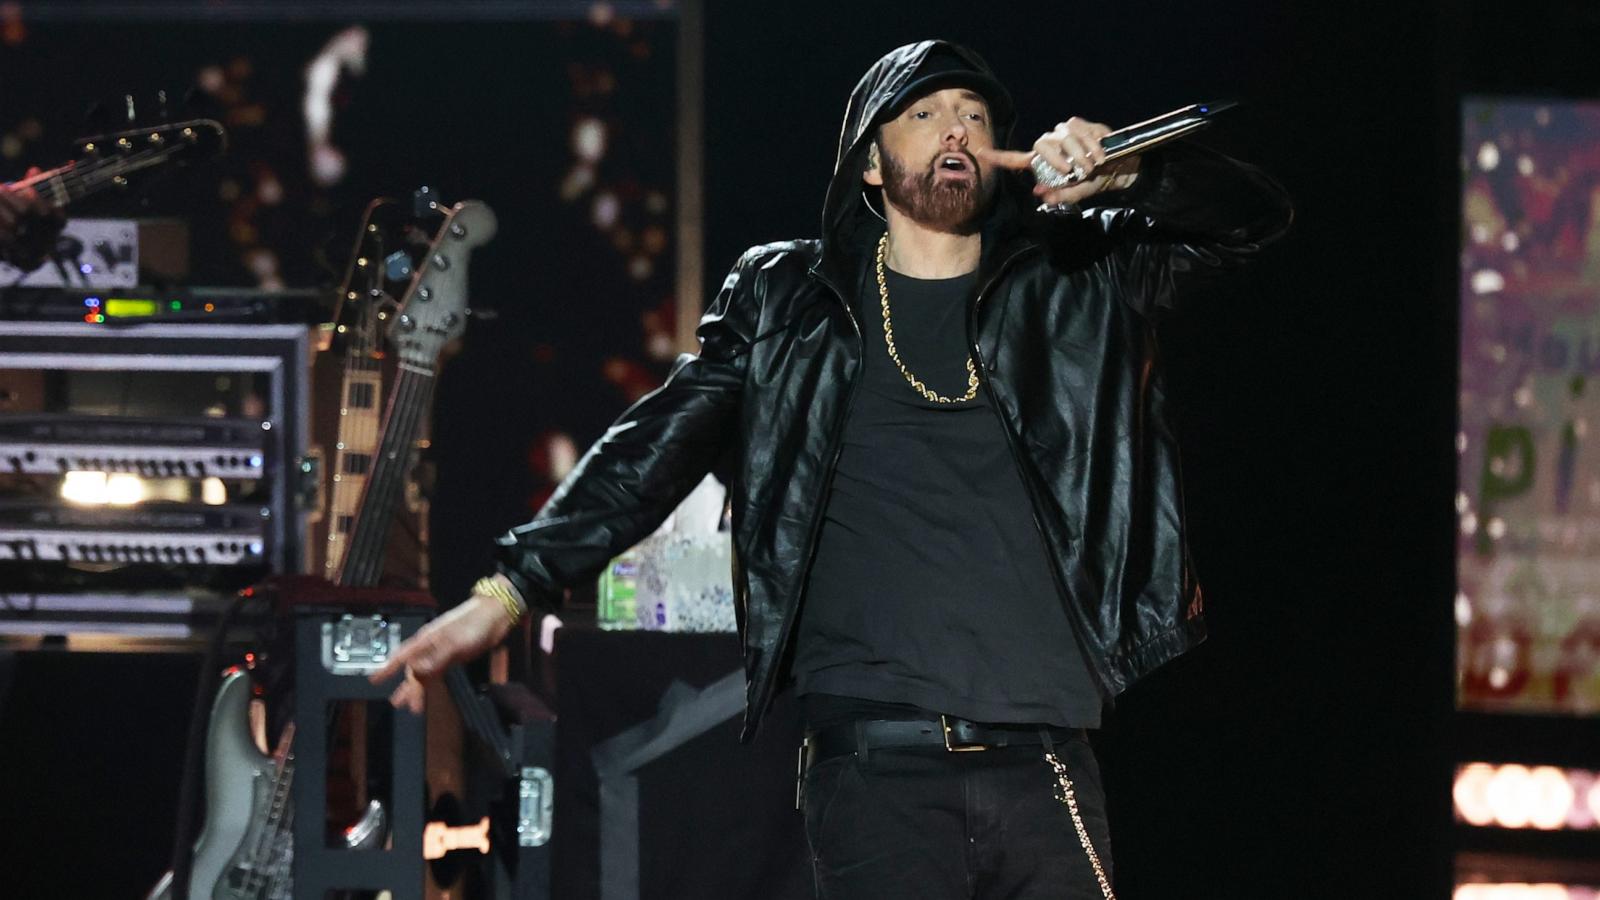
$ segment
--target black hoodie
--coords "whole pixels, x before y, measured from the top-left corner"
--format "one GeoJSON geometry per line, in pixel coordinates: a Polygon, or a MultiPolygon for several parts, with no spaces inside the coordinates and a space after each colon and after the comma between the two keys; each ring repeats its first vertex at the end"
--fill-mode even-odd
{"type": "MultiPolygon", "coordinates": [[[[1000,416],[1048,553],[1056,586],[1103,695],[1109,698],[1204,638],[1200,592],[1192,576],[1185,540],[1177,448],[1154,338],[1154,318],[1177,301],[1185,282],[1247,261],[1288,229],[1292,210],[1282,190],[1258,169],[1216,154],[1184,147],[1145,156],[1136,185],[1065,217],[1034,214],[1018,201],[1019,184],[1008,182],[984,226],[978,296],[968,314],[968,334],[983,387],[1000,416]]],[[[715,465],[727,477],[733,518],[734,592],[748,682],[745,739],[752,735],[775,692],[788,683],[792,638],[865,345],[855,305],[873,243],[885,228],[861,201],[859,174],[869,132],[932,53],[951,54],[987,74],[979,58],[946,42],[922,42],[893,50],[868,71],[850,98],[824,210],[823,238],[756,246],[742,256],[701,318],[699,355],[681,357],[663,386],[637,402],[591,447],[534,520],[499,538],[498,566],[534,606],[554,606],[562,587],[593,578],[610,559],[650,533],[715,465]]]]}
{"type": "MultiPolygon", "coordinates": [[[[823,270],[841,283],[847,283],[846,267],[870,251],[885,229],[883,218],[868,205],[868,197],[877,192],[864,188],[861,178],[868,148],[879,126],[910,101],[934,87],[927,84],[929,70],[936,70],[941,80],[953,78],[951,70],[964,65],[985,86],[979,90],[989,101],[995,147],[1006,149],[1016,122],[1012,102],[984,60],[972,51],[944,41],[927,40],[901,46],[883,56],[863,74],[852,91],[840,133],[834,171],[825,196],[822,223],[823,270]]],[[[985,251],[999,247],[999,235],[1012,233],[1022,227],[1018,217],[1029,188],[1010,171],[1002,171],[998,190],[985,222],[985,251]]]]}

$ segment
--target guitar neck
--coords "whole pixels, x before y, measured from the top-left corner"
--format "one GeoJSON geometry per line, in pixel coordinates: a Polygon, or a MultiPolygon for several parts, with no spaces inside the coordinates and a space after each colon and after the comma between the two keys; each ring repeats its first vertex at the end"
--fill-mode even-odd
{"type": "Polygon", "coordinates": [[[76,167],[73,163],[41,172],[12,183],[12,187],[20,188],[25,187],[34,189],[47,202],[57,208],[64,208],[72,201],[71,190],[66,180],[66,175],[76,167]]]}
{"type": "Polygon", "coordinates": [[[203,159],[220,152],[226,147],[226,132],[221,123],[207,118],[176,123],[146,126],[81,140],[79,144],[84,156],[65,165],[33,174],[10,184],[15,188],[31,188],[48,204],[60,210],[101,190],[126,186],[134,175],[171,163],[203,159]]]}
{"type": "Polygon", "coordinates": [[[455,665],[446,670],[444,682],[468,732],[477,737],[492,753],[501,778],[510,778],[516,776],[518,767],[513,758],[513,749],[490,699],[477,692],[461,665],[455,665]]]}
{"type": "Polygon", "coordinates": [[[373,586],[382,574],[387,538],[393,515],[403,492],[417,438],[430,405],[435,379],[433,371],[402,362],[384,419],[382,433],[348,542],[338,583],[349,586],[373,586]]]}
{"type": "Polygon", "coordinates": [[[354,530],[361,497],[366,485],[372,462],[376,455],[380,424],[378,401],[381,385],[378,374],[347,368],[341,383],[341,403],[338,434],[332,461],[332,486],[328,512],[328,535],[324,555],[324,575],[336,579],[354,530]]]}
{"type": "Polygon", "coordinates": [[[187,148],[181,145],[171,145],[141,150],[129,155],[79,161],[38,173],[13,183],[13,187],[30,187],[55,208],[62,209],[87,197],[109,188],[123,186],[129,177],[144,170],[163,164],[187,148]]]}
{"type": "Polygon", "coordinates": [[[330,580],[337,580],[354,530],[361,500],[381,434],[381,368],[372,348],[375,343],[375,319],[368,303],[350,325],[340,389],[338,426],[333,457],[327,533],[324,549],[323,572],[330,580]]]}

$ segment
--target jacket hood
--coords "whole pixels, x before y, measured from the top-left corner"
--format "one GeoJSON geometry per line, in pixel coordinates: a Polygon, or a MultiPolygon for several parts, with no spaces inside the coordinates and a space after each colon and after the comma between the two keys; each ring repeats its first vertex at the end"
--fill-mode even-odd
{"type": "MultiPolygon", "coordinates": [[[[861,177],[867,148],[877,126],[906,101],[922,93],[924,84],[930,89],[946,84],[975,83],[989,102],[997,148],[1007,148],[1015,118],[1010,98],[982,58],[972,51],[946,41],[927,40],[898,47],[883,56],[866,71],[852,91],[841,128],[835,167],[825,200],[822,228],[824,256],[831,250],[852,247],[866,234],[874,241],[883,231],[883,221],[865,202],[861,177]]],[[[1006,177],[998,193],[1004,196],[1006,177]]]]}

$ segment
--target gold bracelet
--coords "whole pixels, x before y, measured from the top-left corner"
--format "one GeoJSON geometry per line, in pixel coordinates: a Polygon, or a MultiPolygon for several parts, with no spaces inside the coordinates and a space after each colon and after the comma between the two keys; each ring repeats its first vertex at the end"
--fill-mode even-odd
{"type": "Polygon", "coordinates": [[[504,608],[513,626],[519,624],[526,611],[520,599],[508,588],[493,577],[487,576],[478,580],[472,587],[472,594],[487,596],[498,600],[504,608]]]}

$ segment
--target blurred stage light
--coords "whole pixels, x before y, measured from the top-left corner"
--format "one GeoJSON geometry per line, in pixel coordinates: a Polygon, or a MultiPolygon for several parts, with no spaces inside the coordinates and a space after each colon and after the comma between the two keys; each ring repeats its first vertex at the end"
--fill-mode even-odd
{"type": "Polygon", "coordinates": [[[1500,161],[1500,155],[1498,147],[1492,142],[1485,142],[1480,146],[1477,156],[1477,161],[1480,169],[1484,171],[1493,171],[1498,165],[1500,161]]]}
{"type": "Polygon", "coordinates": [[[1487,786],[1494,773],[1494,767],[1484,763],[1473,763],[1461,768],[1456,775],[1453,793],[1457,815],[1463,820],[1475,826],[1485,826],[1494,822],[1494,814],[1488,802],[1487,786]]]}
{"type": "Polygon", "coordinates": [[[579,450],[571,436],[565,433],[557,432],[549,437],[547,445],[549,464],[548,477],[555,482],[561,482],[575,467],[579,457],[579,450]]]}
{"type": "Polygon", "coordinates": [[[560,187],[560,195],[566,202],[572,202],[593,186],[595,182],[595,174],[591,165],[584,163],[580,163],[572,168],[563,180],[560,187]]]}
{"type": "Polygon", "coordinates": [[[219,478],[209,477],[202,480],[201,485],[201,495],[202,503],[209,505],[221,505],[227,503],[227,493],[225,483],[219,478]]]}
{"type": "Polygon", "coordinates": [[[91,471],[70,471],[65,474],[60,489],[60,497],[68,502],[87,506],[110,505],[134,505],[146,499],[145,483],[138,476],[124,473],[113,474],[91,471]]]}
{"type": "Polygon", "coordinates": [[[603,231],[611,228],[617,222],[620,212],[620,202],[615,194],[608,191],[596,196],[593,205],[592,218],[596,227],[603,231]]]}
{"type": "Polygon", "coordinates": [[[594,117],[586,117],[575,124],[572,135],[572,150],[581,161],[592,164],[600,160],[605,154],[607,140],[606,127],[602,121],[594,117]]]}
{"type": "Polygon", "coordinates": [[[1470,282],[1472,291],[1477,294],[1487,294],[1501,292],[1505,286],[1505,279],[1499,272],[1491,269],[1485,269],[1474,273],[1471,277],[1470,282]]]}
{"type": "Polygon", "coordinates": [[[311,177],[320,186],[331,186],[341,181],[347,170],[345,155],[332,142],[334,111],[333,97],[341,74],[347,72],[357,76],[365,74],[370,35],[364,27],[352,26],[336,34],[305,67],[305,87],[302,108],[308,142],[308,160],[311,177]]]}
{"type": "Polygon", "coordinates": [[[110,505],[134,505],[145,499],[145,492],[142,480],[138,476],[118,472],[107,477],[105,483],[106,503],[110,505]]]}
{"type": "Polygon", "coordinates": [[[1593,772],[1549,766],[1501,765],[1476,762],[1458,767],[1452,794],[1456,813],[1460,820],[1472,826],[1548,830],[1593,830],[1600,819],[1600,776],[1593,772]]]}
{"type": "Polygon", "coordinates": [[[70,502],[86,505],[100,505],[105,503],[106,487],[106,472],[95,472],[73,471],[66,474],[62,482],[60,492],[61,498],[70,502]]]}
{"type": "Polygon", "coordinates": [[[1458,884],[1453,894],[1453,900],[1595,900],[1600,896],[1594,888],[1548,883],[1533,884],[1527,883],[1507,883],[1487,884],[1458,884]]]}

